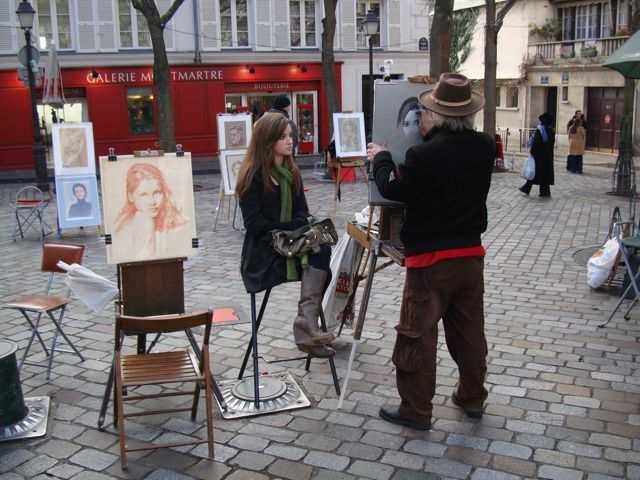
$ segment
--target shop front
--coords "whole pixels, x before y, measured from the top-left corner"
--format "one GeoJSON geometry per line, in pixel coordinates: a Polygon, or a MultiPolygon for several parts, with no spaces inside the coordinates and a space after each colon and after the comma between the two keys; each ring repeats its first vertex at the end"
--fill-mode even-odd
{"type": "MultiPolygon", "coordinates": [[[[216,117],[219,113],[252,111],[254,121],[272,105],[274,97],[283,93],[289,96],[291,103],[291,117],[299,126],[299,154],[312,153],[325,149],[329,142],[329,127],[321,64],[281,64],[267,65],[255,64],[251,66],[243,65],[213,65],[175,66],[171,68],[171,74],[176,141],[196,157],[211,157],[218,154],[218,137],[216,117]]],[[[53,110],[47,106],[39,105],[41,128],[46,143],[53,122],[92,122],[96,155],[106,155],[111,147],[118,154],[130,153],[134,150],[158,148],[157,112],[151,67],[105,67],[94,70],[90,68],[62,69],[62,80],[69,102],[63,109],[53,110]]],[[[29,91],[17,78],[16,71],[0,71],[0,100],[5,107],[6,125],[0,138],[0,170],[29,169],[33,166],[32,149],[33,139],[29,91]]],[[[336,64],[336,73],[340,76],[340,66],[336,64]]]]}

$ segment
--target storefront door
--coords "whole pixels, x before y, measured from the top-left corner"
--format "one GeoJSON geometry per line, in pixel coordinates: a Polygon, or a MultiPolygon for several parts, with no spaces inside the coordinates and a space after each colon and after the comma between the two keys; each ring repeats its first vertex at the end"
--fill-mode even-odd
{"type": "Polygon", "coordinates": [[[293,103],[292,116],[298,127],[299,134],[298,153],[303,154],[313,153],[318,151],[317,133],[318,126],[317,115],[317,92],[313,91],[308,91],[304,92],[293,92],[294,103],[293,103]]]}
{"type": "Polygon", "coordinates": [[[623,89],[614,87],[606,87],[604,88],[589,88],[588,97],[588,102],[586,114],[587,129],[586,147],[600,151],[613,152],[618,149],[620,137],[620,129],[623,106],[623,89]]]}

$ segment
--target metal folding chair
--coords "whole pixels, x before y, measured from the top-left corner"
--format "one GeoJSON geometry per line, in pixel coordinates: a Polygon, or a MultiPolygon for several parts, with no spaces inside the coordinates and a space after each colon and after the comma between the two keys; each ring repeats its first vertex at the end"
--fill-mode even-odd
{"type": "Polygon", "coordinates": [[[630,302],[630,306],[624,315],[625,320],[629,321],[629,314],[632,309],[640,299],[640,268],[634,270],[632,258],[640,247],[640,228],[634,221],[627,221],[623,222],[616,222],[613,227],[613,234],[619,246],[620,254],[625,266],[626,274],[629,279],[629,284],[622,293],[616,305],[605,322],[598,326],[603,327],[609,323],[617,311],[624,302],[630,302]],[[633,291],[633,299],[627,299],[628,294],[633,291]]]}
{"type": "Polygon", "coordinates": [[[52,364],[55,352],[75,353],[84,362],[83,357],[62,329],[62,324],[67,304],[71,301],[69,297],[71,291],[68,287],[66,296],[49,295],[55,273],[67,273],[56,265],[61,260],[69,265],[74,263],[81,264],[85,246],[44,242],[41,268],[42,272],[49,272],[49,278],[43,294],[39,295],[32,295],[18,299],[5,304],[6,308],[14,309],[20,311],[27,321],[31,329],[32,333],[19,364],[20,369],[24,363],[36,365],[25,361],[36,337],[48,358],[47,373],[46,378],[50,379],[52,364]],[[48,349],[38,329],[43,314],[47,314],[55,327],[50,345],[48,349]],[[73,350],[63,350],[56,347],[58,335],[59,333],[73,350]],[[53,313],[59,312],[57,318],[53,313]]]}
{"type": "Polygon", "coordinates": [[[23,239],[25,231],[32,229],[39,233],[41,242],[44,237],[53,231],[44,219],[44,211],[50,202],[50,198],[45,196],[43,192],[38,188],[34,186],[27,186],[20,189],[17,193],[14,199],[9,202],[14,212],[14,227],[12,236],[14,243],[18,232],[23,239]]]}

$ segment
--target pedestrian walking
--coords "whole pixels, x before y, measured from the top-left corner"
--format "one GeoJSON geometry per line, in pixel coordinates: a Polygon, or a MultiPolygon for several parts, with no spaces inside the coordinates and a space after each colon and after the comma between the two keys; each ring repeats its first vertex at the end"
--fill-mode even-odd
{"type": "Polygon", "coordinates": [[[530,141],[530,152],[535,161],[535,175],[533,180],[529,180],[522,186],[518,189],[528,196],[534,184],[539,185],[539,197],[550,197],[550,185],[554,185],[554,171],[553,167],[555,136],[555,132],[552,126],[553,118],[550,113],[546,112],[538,116],[540,123],[530,141]]]}

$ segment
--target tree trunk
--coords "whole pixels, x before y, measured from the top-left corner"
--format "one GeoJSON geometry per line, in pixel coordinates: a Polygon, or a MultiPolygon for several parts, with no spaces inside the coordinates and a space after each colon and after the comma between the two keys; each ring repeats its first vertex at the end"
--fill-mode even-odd
{"type": "Polygon", "coordinates": [[[337,4],[337,0],[324,0],[325,16],[322,21],[323,26],[322,37],[322,51],[321,56],[324,84],[327,102],[327,107],[329,122],[330,136],[333,136],[333,113],[340,112],[340,106],[338,100],[338,94],[337,81],[335,73],[334,40],[336,25],[336,16],[335,12],[337,4]]]}
{"type": "Polygon", "coordinates": [[[491,138],[495,138],[496,128],[496,76],[497,54],[497,38],[498,32],[496,28],[496,17],[495,0],[485,0],[486,10],[485,36],[484,67],[484,90],[485,106],[483,112],[483,131],[491,136],[491,138]]]}
{"type": "Polygon", "coordinates": [[[429,75],[433,80],[438,80],[441,74],[450,71],[450,62],[451,30],[454,0],[435,0],[434,15],[430,32],[430,56],[429,75]]]}

